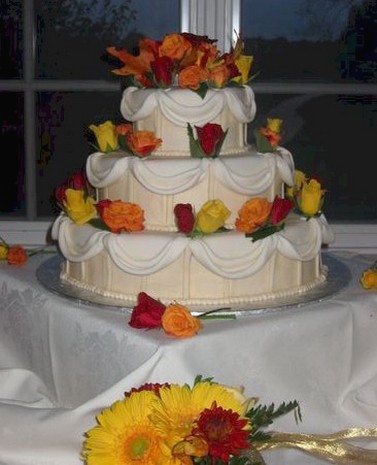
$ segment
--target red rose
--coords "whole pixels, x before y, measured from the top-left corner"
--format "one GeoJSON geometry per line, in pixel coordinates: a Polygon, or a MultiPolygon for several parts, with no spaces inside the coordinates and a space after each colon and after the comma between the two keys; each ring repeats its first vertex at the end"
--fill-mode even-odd
{"type": "Polygon", "coordinates": [[[195,126],[197,132],[198,138],[199,143],[203,151],[207,155],[213,155],[216,150],[218,145],[222,140],[224,136],[224,133],[222,129],[221,125],[212,123],[206,123],[203,127],[199,127],[195,126]]]}
{"type": "Polygon", "coordinates": [[[169,87],[172,83],[172,78],[174,66],[174,62],[170,57],[166,56],[162,56],[155,59],[155,61],[151,62],[151,66],[156,82],[160,86],[165,87],[169,87]]]}
{"type": "Polygon", "coordinates": [[[101,218],[103,217],[103,213],[106,208],[108,208],[112,201],[108,199],[104,199],[96,203],[96,207],[98,214],[101,218]]]}
{"type": "Polygon", "coordinates": [[[295,206],[294,202],[288,199],[283,198],[275,197],[272,207],[269,220],[272,225],[277,225],[286,218],[289,213],[295,206]]]}
{"type": "Polygon", "coordinates": [[[66,200],[66,192],[67,186],[65,185],[59,185],[55,190],[55,198],[58,204],[62,209],[64,204],[64,203],[66,200]]]}
{"type": "Polygon", "coordinates": [[[76,172],[69,176],[67,183],[70,188],[77,190],[86,190],[87,186],[87,181],[86,176],[84,172],[80,171],[81,172],[76,172]]]}
{"type": "Polygon", "coordinates": [[[138,296],[138,303],[133,309],[129,323],[130,326],[134,328],[141,329],[160,328],[162,325],[161,321],[163,313],[164,313],[166,306],[159,301],[154,299],[144,292],[140,292],[138,296]]]}
{"type": "Polygon", "coordinates": [[[194,228],[195,222],[195,218],[192,205],[190,204],[177,204],[174,208],[174,212],[178,229],[181,232],[187,234],[191,233],[194,228]]]}

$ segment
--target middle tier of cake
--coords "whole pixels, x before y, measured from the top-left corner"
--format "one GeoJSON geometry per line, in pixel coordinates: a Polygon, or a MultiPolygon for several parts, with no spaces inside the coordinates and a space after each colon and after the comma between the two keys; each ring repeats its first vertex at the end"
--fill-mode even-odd
{"type": "Polygon", "coordinates": [[[221,156],[217,158],[154,158],[153,156],[143,159],[129,155],[124,152],[104,153],[96,152],[87,159],[86,171],[89,182],[96,190],[96,201],[105,199],[118,200],[138,204],[144,211],[146,229],[154,231],[176,231],[174,212],[174,205],[181,203],[190,203],[197,212],[208,199],[221,199],[232,214],[224,227],[233,228],[239,210],[246,200],[255,197],[264,197],[271,202],[277,196],[283,196],[284,185],[292,185],[294,166],[292,154],[287,150],[279,146],[277,152],[260,154],[250,149],[242,155],[234,156],[221,156]]]}

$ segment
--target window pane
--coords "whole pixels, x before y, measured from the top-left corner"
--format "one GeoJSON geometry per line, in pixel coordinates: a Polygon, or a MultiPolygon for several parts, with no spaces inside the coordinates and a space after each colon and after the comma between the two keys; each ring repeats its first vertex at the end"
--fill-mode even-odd
{"type": "Polygon", "coordinates": [[[7,217],[25,214],[25,185],[24,132],[23,109],[23,94],[15,92],[0,92],[0,100],[1,128],[0,137],[0,144],[3,149],[3,163],[6,161],[0,186],[0,219],[4,212],[7,217]]]}
{"type": "Polygon", "coordinates": [[[111,67],[107,60],[106,47],[112,45],[126,48],[132,51],[139,41],[140,37],[144,35],[159,39],[165,33],[179,29],[179,0],[168,0],[158,1],[158,11],[156,11],[156,0],[69,0],[62,2],[54,0],[35,0],[35,8],[37,28],[37,76],[42,78],[65,79],[111,79],[111,67]]]}
{"type": "Polygon", "coordinates": [[[377,44],[377,0],[242,0],[242,21],[241,32],[245,42],[245,49],[248,54],[254,55],[254,71],[258,71],[263,81],[275,80],[337,82],[377,82],[377,72],[376,50],[377,44]]]}
{"type": "Polygon", "coordinates": [[[57,212],[53,197],[54,189],[65,181],[69,175],[84,168],[88,155],[93,152],[91,132],[88,128],[91,124],[100,124],[107,120],[111,120],[116,124],[123,122],[120,112],[120,92],[40,92],[37,98],[37,116],[39,124],[37,131],[37,213],[38,217],[56,216],[57,212]]]}
{"type": "Polygon", "coordinates": [[[23,26],[22,13],[22,1],[11,0],[13,1],[2,1],[0,4],[0,78],[5,79],[21,78],[23,73],[22,62],[23,57],[22,54],[23,47],[22,30],[23,26]]]}
{"type": "Polygon", "coordinates": [[[296,168],[311,176],[318,176],[327,190],[325,198],[324,210],[328,220],[373,221],[377,220],[376,174],[372,165],[374,157],[377,128],[377,97],[365,96],[330,95],[321,96],[305,95],[262,95],[256,96],[258,110],[256,122],[249,127],[249,140],[253,139],[252,130],[266,124],[266,117],[275,117],[283,119],[284,137],[280,144],[292,152],[296,168]]]}

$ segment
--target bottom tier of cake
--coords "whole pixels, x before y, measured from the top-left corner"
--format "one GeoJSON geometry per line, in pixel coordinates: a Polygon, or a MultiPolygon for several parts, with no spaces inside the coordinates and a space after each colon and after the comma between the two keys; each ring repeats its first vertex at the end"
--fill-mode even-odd
{"type": "Polygon", "coordinates": [[[134,306],[139,292],[144,292],[166,304],[176,301],[190,307],[212,308],[244,306],[248,304],[287,297],[308,292],[325,281],[327,270],[321,259],[321,244],[326,242],[327,224],[316,217],[306,221],[293,214],[287,221],[284,230],[255,242],[236,230],[192,239],[179,233],[160,233],[146,230],[141,233],[117,235],[88,226],[77,226],[67,218],[62,217],[55,223],[53,233],[58,239],[60,248],[65,258],[61,272],[61,279],[79,288],[123,302],[125,306],[134,306]]]}

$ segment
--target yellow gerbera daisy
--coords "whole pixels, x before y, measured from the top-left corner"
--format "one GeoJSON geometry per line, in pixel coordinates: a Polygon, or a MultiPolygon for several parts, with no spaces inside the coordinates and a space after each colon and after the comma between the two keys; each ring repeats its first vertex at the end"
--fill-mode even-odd
{"type": "Polygon", "coordinates": [[[196,383],[192,389],[187,385],[182,386],[176,385],[172,385],[168,388],[160,389],[160,399],[156,398],[153,404],[154,411],[151,418],[160,434],[164,436],[167,444],[171,448],[178,442],[182,440],[191,433],[194,423],[205,408],[210,408],[215,401],[220,406],[227,410],[229,409],[242,415],[246,412],[242,402],[231,391],[218,384],[207,382],[196,383]]]}
{"type": "Polygon", "coordinates": [[[151,391],[134,392],[124,400],[115,402],[110,408],[105,410],[97,417],[98,425],[87,432],[87,437],[84,442],[82,454],[87,465],[129,465],[133,464],[144,465],[169,464],[169,459],[163,456],[161,448],[161,436],[150,421],[152,400],[157,396],[151,391]]]}

